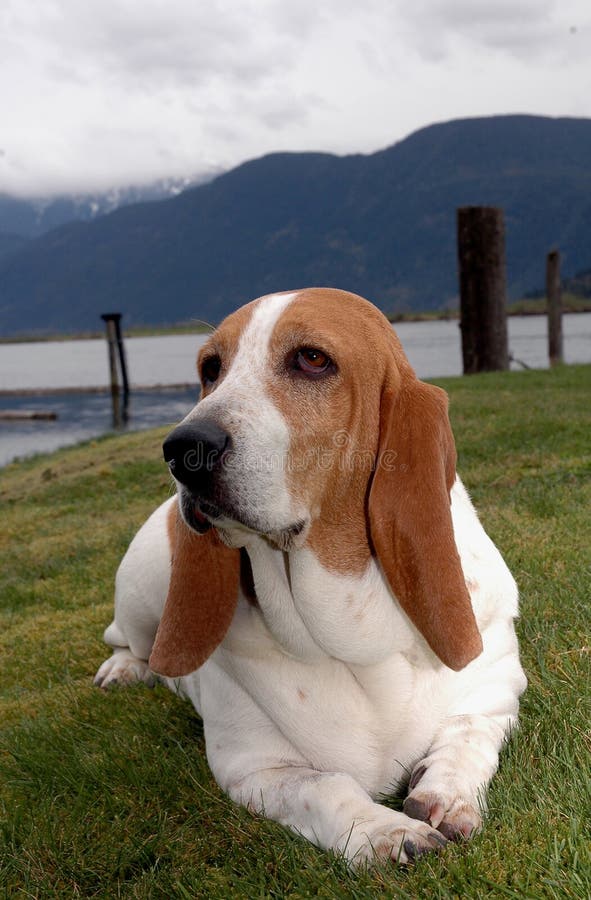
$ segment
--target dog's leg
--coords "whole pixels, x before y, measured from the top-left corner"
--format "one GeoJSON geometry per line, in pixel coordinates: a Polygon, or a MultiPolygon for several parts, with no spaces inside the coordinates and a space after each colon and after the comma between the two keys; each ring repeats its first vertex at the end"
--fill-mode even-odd
{"type": "Polygon", "coordinates": [[[440,850],[447,842],[443,835],[429,825],[377,803],[352,775],[336,771],[323,771],[312,767],[309,760],[284,736],[264,710],[255,703],[244,687],[212,660],[201,669],[201,702],[208,761],[213,774],[221,788],[236,802],[287,827],[322,848],[342,854],[351,865],[362,865],[380,858],[405,863],[427,851],[440,850]]]}
{"type": "Polygon", "coordinates": [[[469,837],[481,827],[485,803],[485,790],[497,769],[500,749],[517,721],[518,699],[527,684],[520,666],[515,643],[509,640],[510,651],[494,662],[481,664],[477,661],[462,673],[466,686],[462,700],[456,703],[438,730],[426,756],[417,762],[410,777],[409,792],[404,804],[404,811],[412,817],[430,823],[449,839],[455,840],[469,837]]]}
{"type": "Polygon", "coordinates": [[[104,689],[116,683],[126,684],[140,680],[152,686],[156,679],[147,664],[168,591],[170,575],[170,547],[167,529],[167,517],[170,504],[176,502],[176,498],[171,498],[154,512],[134,537],[121,563],[116,576],[115,591],[115,618],[105,631],[103,640],[115,650],[112,656],[103,663],[96,674],[94,683],[104,689]]]}
{"type": "Polygon", "coordinates": [[[485,716],[467,716],[450,717],[439,731],[427,755],[414,767],[409,786],[409,794],[404,803],[404,810],[409,816],[430,823],[449,839],[468,838],[481,828],[485,789],[497,768],[499,751],[506,733],[501,723],[485,716]]]}
{"type": "Polygon", "coordinates": [[[427,824],[374,802],[367,792],[347,773],[324,773],[308,767],[284,766],[257,771],[229,786],[230,797],[253,812],[262,814],[280,823],[306,838],[318,846],[344,855],[347,861],[355,866],[382,859],[405,863],[428,851],[441,850],[447,841],[442,834],[427,824]]]}

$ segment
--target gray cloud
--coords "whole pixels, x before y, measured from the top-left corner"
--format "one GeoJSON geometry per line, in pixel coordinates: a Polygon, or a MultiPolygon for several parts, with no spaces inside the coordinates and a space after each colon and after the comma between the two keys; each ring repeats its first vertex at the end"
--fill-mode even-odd
{"type": "Polygon", "coordinates": [[[44,44],[48,59],[55,68],[65,64],[64,76],[68,77],[72,67],[90,81],[98,74],[107,81],[117,80],[142,85],[147,89],[183,84],[201,85],[219,73],[229,81],[255,80],[267,76],[270,67],[279,65],[284,47],[278,46],[263,54],[254,9],[247,4],[237,7],[242,11],[229,17],[220,6],[176,0],[146,0],[140,3],[107,2],[81,3],[77,0],[57,0],[56,4],[39,3],[35,22],[26,16],[17,23],[17,34],[22,46],[35,39],[44,44]]]}
{"type": "Polygon", "coordinates": [[[440,59],[453,53],[459,39],[473,45],[526,59],[538,56],[551,56],[560,51],[568,36],[567,30],[557,15],[566,7],[558,0],[416,0],[410,6],[400,4],[399,8],[402,16],[412,28],[418,52],[428,58],[440,59]]]}
{"type": "Polygon", "coordinates": [[[587,59],[591,22],[588,0],[374,0],[240,0],[209,0],[9,0],[0,6],[1,108],[0,139],[6,154],[0,158],[0,189],[24,193],[102,187],[170,175],[189,175],[211,166],[227,166],[272,150],[322,149],[339,152],[366,152],[393,142],[417,127],[446,117],[520,111],[590,115],[591,80],[587,59]]]}

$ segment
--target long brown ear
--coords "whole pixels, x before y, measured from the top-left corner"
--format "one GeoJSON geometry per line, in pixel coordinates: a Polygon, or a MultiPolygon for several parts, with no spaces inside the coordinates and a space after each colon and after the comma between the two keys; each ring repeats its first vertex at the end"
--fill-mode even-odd
{"type": "Polygon", "coordinates": [[[172,548],[172,568],[168,595],[149,661],[150,668],[157,673],[171,677],[180,677],[196,670],[211,654],[223,639],[233,618],[238,598],[240,574],[240,551],[223,545],[213,528],[201,536],[190,530],[183,520],[176,503],[170,509],[168,522],[172,548]]]}
{"type": "Polygon", "coordinates": [[[482,652],[482,640],[477,627],[454,539],[450,505],[450,491],[455,479],[455,446],[447,413],[447,397],[442,390],[415,380],[402,386],[398,396],[390,388],[383,392],[380,416],[380,443],[377,464],[369,496],[369,516],[371,537],[385,576],[403,609],[437,655],[446,665],[455,670],[462,668],[482,652]]]}

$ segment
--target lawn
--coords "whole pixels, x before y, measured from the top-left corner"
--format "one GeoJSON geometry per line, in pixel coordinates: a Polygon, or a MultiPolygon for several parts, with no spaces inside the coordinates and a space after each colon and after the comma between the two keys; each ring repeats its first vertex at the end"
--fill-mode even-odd
{"type": "Polygon", "coordinates": [[[490,809],[484,832],[467,845],[450,845],[440,857],[424,857],[407,869],[392,867],[350,874],[341,860],[320,851],[280,827],[234,806],[218,789],[206,765],[201,724],[193,709],[163,688],[134,687],[104,693],[92,686],[92,677],[107,653],[100,637],[111,616],[113,575],[130,538],[151,510],[171,492],[168,475],[159,453],[163,430],[107,438],[6,467],[0,477],[0,896],[19,898],[297,898],[450,897],[585,898],[591,897],[591,712],[590,653],[591,367],[577,366],[550,371],[477,376],[439,381],[449,392],[461,472],[490,534],[501,548],[520,586],[522,615],[518,627],[529,687],[522,704],[521,728],[507,748],[489,795],[490,809]]]}

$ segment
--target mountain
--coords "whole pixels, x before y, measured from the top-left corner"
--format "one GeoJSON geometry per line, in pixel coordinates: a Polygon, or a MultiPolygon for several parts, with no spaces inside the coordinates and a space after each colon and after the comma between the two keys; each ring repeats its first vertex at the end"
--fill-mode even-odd
{"type": "Polygon", "coordinates": [[[90,221],[126,205],[169,198],[177,195],[188,187],[210,180],[216,173],[189,178],[177,178],[161,179],[146,185],[113,188],[107,191],[32,198],[22,198],[0,193],[0,236],[14,235],[24,238],[34,238],[62,225],[77,221],[90,221]]]}
{"type": "Polygon", "coordinates": [[[250,161],[208,183],[186,190],[172,199],[124,207],[90,222],[65,225],[27,243],[0,263],[0,320],[3,333],[35,330],[74,330],[96,328],[101,311],[121,310],[125,325],[148,323],[160,324],[197,318],[216,321],[245,300],[263,293],[309,285],[335,285],[364,294],[388,312],[440,308],[454,302],[457,292],[455,208],[462,205],[499,205],[505,209],[509,294],[515,298],[543,281],[546,252],[555,245],[562,251],[564,276],[589,268],[591,257],[591,120],[524,116],[505,116],[448,122],[425,128],[377,154],[340,157],[321,153],[279,153],[250,161]]]}
{"type": "Polygon", "coordinates": [[[4,233],[0,232],[0,260],[10,255],[17,250],[22,248],[26,241],[24,237],[10,233],[4,233]]]}
{"type": "Polygon", "coordinates": [[[591,298],[591,269],[577,273],[571,278],[566,279],[563,285],[563,291],[571,293],[584,298],[591,298]]]}
{"type": "MultiPolygon", "coordinates": [[[[562,278],[561,286],[563,295],[570,294],[578,298],[591,298],[591,268],[584,271],[576,272],[572,277],[562,278]]],[[[545,299],[546,287],[539,287],[524,294],[524,299],[545,299]]]]}
{"type": "Polygon", "coordinates": [[[91,221],[126,205],[163,199],[175,196],[190,186],[203,183],[215,176],[213,172],[191,178],[176,178],[162,179],[147,185],[120,187],[101,192],[30,198],[21,198],[0,192],[0,261],[22,247],[29,240],[67,223],[91,221]]]}

